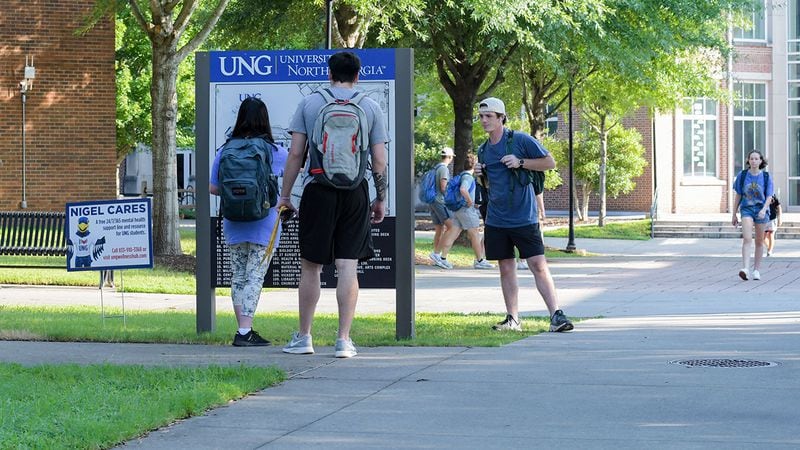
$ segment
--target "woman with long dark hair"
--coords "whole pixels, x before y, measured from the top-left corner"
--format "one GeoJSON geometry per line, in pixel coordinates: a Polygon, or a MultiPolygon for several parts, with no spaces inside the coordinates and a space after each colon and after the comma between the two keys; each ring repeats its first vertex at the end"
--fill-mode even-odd
{"type": "Polygon", "coordinates": [[[769,206],[772,200],[773,190],[772,181],[764,170],[768,164],[766,159],[759,150],[751,150],[748,155],[745,169],[737,176],[733,186],[735,194],[732,222],[733,226],[738,226],[737,210],[741,213],[742,236],[743,240],[742,249],[743,268],[739,272],[739,277],[743,280],[761,280],[761,275],[759,271],[762,257],[765,227],[769,221],[769,206]],[[755,228],[755,249],[753,271],[750,273],[750,255],[752,251],[753,233],[755,228]]]}
{"type": "MultiPolygon", "coordinates": [[[[269,341],[261,337],[252,327],[253,318],[259,301],[270,258],[266,254],[273,228],[279,219],[277,209],[271,208],[264,218],[255,220],[239,221],[223,218],[223,230],[230,253],[232,275],[231,282],[231,293],[233,306],[238,324],[238,330],[233,339],[233,346],[263,346],[270,345],[269,341]]],[[[264,102],[257,98],[247,97],[240,105],[235,125],[229,140],[238,139],[255,139],[264,140],[257,145],[266,144],[267,151],[272,152],[272,174],[281,175],[289,152],[283,147],[274,143],[267,108],[264,102]]],[[[220,168],[220,157],[223,151],[218,151],[212,166],[209,189],[211,194],[221,195],[220,168]]],[[[276,236],[274,241],[276,246],[280,236],[276,236]]]]}

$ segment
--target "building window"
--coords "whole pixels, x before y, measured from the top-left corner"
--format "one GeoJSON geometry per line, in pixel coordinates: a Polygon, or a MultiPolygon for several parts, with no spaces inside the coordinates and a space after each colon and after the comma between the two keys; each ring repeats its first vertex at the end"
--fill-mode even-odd
{"type": "Polygon", "coordinates": [[[766,107],[766,85],[762,83],[734,83],[734,90],[734,173],[741,171],[744,167],[747,155],[752,150],[760,150],[765,156],[767,151],[766,132],[767,128],[766,107]]]}
{"type": "Polygon", "coordinates": [[[790,0],[788,4],[787,16],[788,20],[787,39],[788,103],[788,146],[787,165],[786,170],[788,177],[784,186],[789,189],[781,198],[782,202],[786,198],[784,205],[790,207],[800,205],[800,0],[790,0]]]}
{"type": "Polygon", "coordinates": [[[683,128],[683,137],[684,175],[696,177],[716,177],[717,173],[717,106],[716,101],[706,98],[699,98],[695,99],[686,99],[684,105],[683,128]]]}
{"type": "Polygon", "coordinates": [[[764,13],[766,6],[764,0],[756,0],[751,12],[747,16],[750,25],[745,28],[734,28],[734,39],[738,41],[766,41],[766,18],[764,13]]]}
{"type": "Polygon", "coordinates": [[[545,108],[545,117],[546,115],[545,124],[545,131],[548,136],[553,136],[557,132],[558,126],[558,114],[555,110],[554,106],[548,104],[545,108]]]}

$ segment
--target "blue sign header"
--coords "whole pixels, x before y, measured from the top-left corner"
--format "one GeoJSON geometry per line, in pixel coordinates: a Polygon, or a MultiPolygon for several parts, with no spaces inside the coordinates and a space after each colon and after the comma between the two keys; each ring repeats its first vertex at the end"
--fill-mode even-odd
{"type": "MultiPolygon", "coordinates": [[[[342,50],[300,50],[278,51],[220,51],[210,52],[210,82],[324,82],[328,80],[328,60],[331,55],[342,50]]],[[[384,80],[393,80],[395,76],[395,49],[347,49],[358,55],[361,60],[359,79],[363,81],[384,80]]]]}

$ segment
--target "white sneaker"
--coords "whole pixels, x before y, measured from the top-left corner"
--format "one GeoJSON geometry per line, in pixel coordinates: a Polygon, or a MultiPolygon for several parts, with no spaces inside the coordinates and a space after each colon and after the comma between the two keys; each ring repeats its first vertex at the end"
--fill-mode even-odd
{"type": "Polygon", "coordinates": [[[445,269],[449,269],[448,270],[453,268],[452,264],[447,261],[448,260],[444,259],[440,256],[435,254],[436,253],[430,253],[429,257],[435,266],[445,269]]]}
{"type": "Polygon", "coordinates": [[[753,270],[752,275],[752,279],[755,280],[760,280],[761,278],[760,274],[758,270],[753,270]]]}
{"type": "Polygon", "coordinates": [[[298,332],[294,332],[290,341],[282,350],[284,353],[297,354],[313,354],[314,352],[311,335],[300,336],[298,332]]]}
{"type": "Polygon", "coordinates": [[[772,252],[768,251],[767,250],[766,256],[769,257],[772,255],[772,252]]]}
{"type": "Polygon", "coordinates": [[[741,279],[744,280],[748,280],[749,272],[747,268],[741,268],[738,274],[741,279]]]}
{"type": "Polygon", "coordinates": [[[529,268],[526,260],[519,260],[517,263],[517,269],[520,270],[528,270],[529,268]]]}
{"type": "Polygon", "coordinates": [[[495,268],[495,265],[491,263],[487,260],[483,259],[479,261],[474,259],[473,266],[476,269],[491,269],[495,268]]]}
{"type": "Polygon", "coordinates": [[[355,346],[351,339],[337,339],[335,346],[335,352],[334,356],[337,358],[348,358],[353,357],[357,355],[357,351],[355,346]]]}
{"type": "Polygon", "coordinates": [[[434,264],[435,265],[439,262],[441,261],[441,257],[432,252],[432,253],[429,254],[429,258],[434,264]]]}
{"type": "Polygon", "coordinates": [[[521,325],[519,321],[515,319],[510,315],[506,315],[506,318],[502,321],[494,325],[491,329],[498,331],[508,331],[506,330],[515,331],[522,331],[521,325]]]}
{"type": "Polygon", "coordinates": [[[436,253],[432,253],[428,255],[434,265],[444,269],[452,269],[453,267],[451,263],[449,263],[445,258],[444,260],[441,256],[434,254],[436,253]]]}

